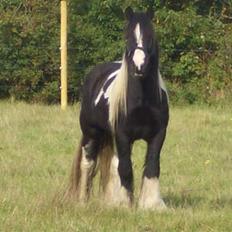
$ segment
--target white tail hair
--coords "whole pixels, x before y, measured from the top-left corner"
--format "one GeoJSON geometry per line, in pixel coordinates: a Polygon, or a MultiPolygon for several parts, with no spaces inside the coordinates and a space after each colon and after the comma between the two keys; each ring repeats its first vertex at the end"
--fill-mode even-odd
{"type": "Polygon", "coordinates": [[[127,94],[128,76],[128,72],[127,63],[125,58],[125,54],[124,54],[121,66],[119,71],[115,79],[112,84],[112,87],[110,92],[108,101],[109,105],[109,120],[113,133],[115,130],[115,128],[118,121],[119,113],[124,113],[126,116],[127,110],[127,94]]]}

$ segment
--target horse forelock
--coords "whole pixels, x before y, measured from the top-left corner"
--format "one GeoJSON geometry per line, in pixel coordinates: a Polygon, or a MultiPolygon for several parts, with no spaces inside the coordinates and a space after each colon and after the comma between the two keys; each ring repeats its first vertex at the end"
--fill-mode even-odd
{"type": "Polygon", "coordinates": [[[146,14],[142,13],[135,13],[133,18],[129,21],[128,22],[125,32],[125,36],[129,46],[133,46],[132,47],[136,45],[140,47],[141,46],[142,48],[144,42],[148,39],[146,38],[153,38],[154,34],[153,27],[151,20],[148,18],[146,14]]]}

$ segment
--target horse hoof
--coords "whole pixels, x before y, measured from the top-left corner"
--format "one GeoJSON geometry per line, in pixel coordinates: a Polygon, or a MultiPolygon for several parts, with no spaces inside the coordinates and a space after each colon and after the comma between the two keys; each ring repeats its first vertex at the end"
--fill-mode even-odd
{"type": "Polygon", "coordinates": [[[156,199],[158,200],[152,201],[147,200],[141,201],[140,202],[139,201],[138,208],[146,210],[146,209],[151,210],[162,211],[167,209],[167,207],[162,199],[156,199]]]}
{"type": "Polygon", "coordinates": [[[155,209],[159,211],[162,211],[167,209],[167,207],[163,200],[161,198],[159,201],[155,203],[154,208],[155,209]]]}
{"type": "Polygon", "coordinates": [[[103,201],[106,206],[112,207],[116,207],[131,208],[132,206],[132,202],[128,197],[123,199],[105,197],[104,201],[103,201]]]}

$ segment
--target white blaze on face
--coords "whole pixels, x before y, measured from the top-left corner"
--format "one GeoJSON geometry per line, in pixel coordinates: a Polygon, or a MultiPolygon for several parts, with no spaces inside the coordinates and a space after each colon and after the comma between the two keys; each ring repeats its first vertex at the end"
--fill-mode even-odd
{"type": "MultiPolygon", "coordinates": [[[[135,49],[133,57],[133,61],[136,66],[139,69],[137,70],[141,70],[142,65],[144,64],[145,58],[145,54],[143,50],[139,49],[135,49]]],[[[140,25],[138,22],[137,24],[134,31],[135,39],[136,39],[137,47],[143,48],[143,37],[140,30],[140,25]]]]}
{"type": "Polygon", "coordinates": [[[138,48],[139,47],[143,47],[143,39],[140,28],[140,25],[141,24],[137,23],[135,28],[134,33],[136,40],[138,48]]]}

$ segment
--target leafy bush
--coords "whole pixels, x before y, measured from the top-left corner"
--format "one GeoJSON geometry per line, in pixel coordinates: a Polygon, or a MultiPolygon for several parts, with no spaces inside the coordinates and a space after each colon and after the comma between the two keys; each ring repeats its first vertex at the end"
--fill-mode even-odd
{"type": "MultiPolygon", "coordinates": [[[[55,4],[48,1],[42,1],[42,3],[38,3],[38,1],[24,1],[24,2],[17,0],[13,1],[1,1],[0,10],[2,14],[0,21],[0,64],[1,68],[0,73],[0,85],[4,91],[0,93],[2,97],[7,97],[12,96],[16,98],[28,101],[40,100],[51,101],[48,99],[40,99],[39,93],[43,93],[49,83],[57,82],[59,75],[59,22],[59,0],[55,4]]],[[[57,90],[53,96],[55,100],[59,94],[57,90]]]]}
{"type": "MultiPolygon", "coordinates": [[[[161,53],[160,62],[162,75],[168,83],[171,101],[192,103],[199,101],[210,103],[231,96],[232,69],[231,65],[232,55],[231,49],[232,39],[232,28],[231,19],[232,7],[230,2],[190,1],[173,1],[103,0],[94,0],[90,1],[80,0],[71,0],[69,4],[69,41],[68,45],[69,63],[69,76],[68,91],[70,103],[78,100],[81,85],[87,72],[95,65],[99,63],[121,59],[124,49],[123,28],[125,23],[121,10],[130,5],[139,10],[145,9],[151,5],[156,8],[156,16],[154,20],[154,24],[160,43],[161,53]]],[[[60,73],[59,35],[60,19],[59,7],[60,1],[12,0],[3,0],[0,4],[1,17],[0,22],[0,98],[11,97],[28,101],[40,101],[50,103],[55,103],[59,101],[60,83],[59,79],[60,73]]]]}

